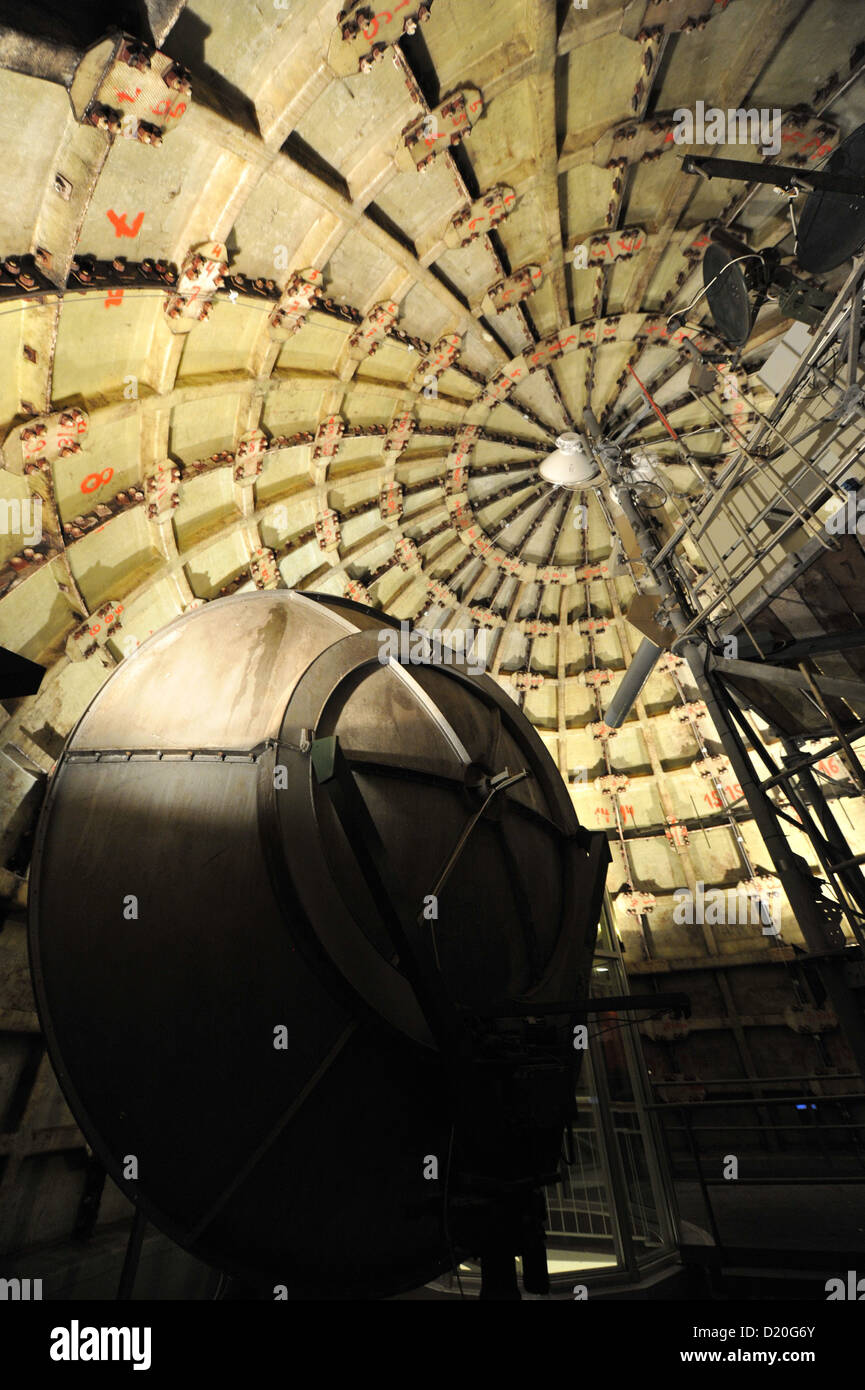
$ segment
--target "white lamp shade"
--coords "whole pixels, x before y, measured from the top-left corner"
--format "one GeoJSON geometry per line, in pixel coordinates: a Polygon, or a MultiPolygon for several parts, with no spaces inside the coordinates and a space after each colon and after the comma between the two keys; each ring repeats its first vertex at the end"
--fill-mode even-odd
{"type": "Polygon", "coordinates": [[[539,474],[546,481],[556,486],[572,489],[578,489],[594,485],[603,479],[595,459],[577,434],[564,434],[557,439],[557,449],[542,462],[539,468],[539,474]]]}

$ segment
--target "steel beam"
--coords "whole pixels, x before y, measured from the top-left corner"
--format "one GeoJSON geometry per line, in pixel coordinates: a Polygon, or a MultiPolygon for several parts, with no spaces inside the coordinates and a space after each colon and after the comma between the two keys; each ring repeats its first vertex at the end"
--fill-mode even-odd
{"type": "MultiPolygon", "coordinates": [[[[777,666],[830,654],[842,654],[847,651],[865,647],[865,627],[843,632],[827,633],[802,640],[768,653],[754,655],[763,655],[763,659],[777,666]]],[[[751,660],[749,654],[740,659],[751,660]]],[[[740,653],[743,645],[740,638],[739,647],[740,653]]]]}
{"type": "Polygon", "coordinates": [[[768,184],[789,190],[802,187],[850,195],[855,198],[865,199],[865,180],[862,176],[778,165],[761,166],[752,162],[723,159],[705,156],[688,156],[683,160],[682,171],[688,174],[695,174],[754,183],[768,184]]]}
{"type": "MultiPolygon", "coordinates": [[[[786,784],[785,789],[800,818],[800,828],[808,836],[829,879],[841,880],[842,887],[837,890],[842,901],[845,893],[857,903],[860,911],[865,910],[865,881],[861,875],[849,869],[846,874],[838,874],[836,866],[837,855],[850,856],[850,850],[830,809],[827,800],[809,767],[800,767],[796,774],[801,786],[792,786],[792,775],[786,784]]],[[[743,712],[731,703],[730,711],[745,736],[752,744],[759,758],[771,773],[777,772],[777,765],[743,712]]],[[[863,945],[857,912],[851,912],[848,905],[845,912],[857,941],[863,945]]],[[[789,756],[784,759],[785,763],[795,762],[795,747],[790,739],[781,741],[789,756]]],[[[776,807],[776,813],[786,821],[796,822],[776,807]]]]}
{"type": "Polygon", "coordinates": [[[797,921],[809,952],[827,958],[817,969],[861,1074],[865,1077],[865,1017],[858,1001],[845,976],[842,954],[828,935],[826,922],[814,897],[815,880],[804,861],[792,851],[772,803],[757,780],[751,760],[728,707],[729,695],[717,672],[707,667],[705,648],[686,640],[683,650],[700,693],[730,761],[797,921]]]}
{"type": "MultiPolygon", "coordinates": [[[[770,684],[811,692],[811,683],[805,674],[783,667],[776,666],[771,662],[753,662],[710,654],[708,661],[709,668],[724,678],[737,676],[770,684]]],[[[854,702],[865,707],[865,681],[828,677],[821,674],[818,682],[820,693],[854,702]]]]}

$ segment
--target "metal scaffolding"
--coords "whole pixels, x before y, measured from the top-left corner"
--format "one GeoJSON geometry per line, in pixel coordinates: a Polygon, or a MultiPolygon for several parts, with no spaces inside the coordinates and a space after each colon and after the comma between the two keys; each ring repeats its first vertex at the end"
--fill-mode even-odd
{"type": "MultiPolygon", "coordinates": [[[[701,478],[702,494],[684,497],[678,526],[665,536],[627,481],[621,444],[603,442],[591,412],[587,421],[617,500],[639,544],[651,588],[660,594],[658,616],[670,626],[672,651],[686,658],[807,945],[807,958],[814,965],[863,1076],[865,1072],[865,1014],[847,973],[850,949],[841,926],[842,917],[861,951],[865,918],[864,856],[853,853],[812,770],[818,760],[836,751],[857,791],[865,793],[865,770],[853,744],[865,734],[865,681],[825,674],[817,663],[837,655],[854,653],[865,644],[864,629],[830,632],[779,648],[755,632],[754,614],[777,589],[778,576],[796,575],[842,545],[836,528],[825,525],[833,502],[848,505],[851,470],[865,452],[859,421],[865,410],[858,380],[865,256],[859,256],[815,331],[811,342],[768,414],[743,397],[758,421],[747,441],[713,406],[706,390],[691,390],[736,447],[713,478],[698,466],[679,437],[675,441],[678,463],[690,463],[701,478]],[[786,753],[780,766],[769,752],[746,708],[761,714],[761,690],[789,709],[787,727],[776,727],[786,753]],[[789,842],[791,824],[808,838],[826,879],[818,878],[789,842]],[[826,364],[839,343],[847,347],[844,375],[832,377],[826,364]],[[833,740],[816,752],[802,753],[798,743],[815,737],[833,740]],[[802,389],[812,379],[820,382],[819,395],[802,403],[802,389]],[[792,435],[793,415],[805,413],[807,427],[792,435]],[[807,721],[788,708],[793,699],[810,712],[807,721]],[[811,436],[810,455],[798,447],[811,436]],[[781,789],[789,809],[775,799],[781,789]],[[749,659],[739,658],[740,642],[749,659]]],[[[653,665],[649,659],[619,688],[612,723],[621,724],[653,665]]],[[[687,349],[698,364],[718,371],[690,342],[687,349]]]]}

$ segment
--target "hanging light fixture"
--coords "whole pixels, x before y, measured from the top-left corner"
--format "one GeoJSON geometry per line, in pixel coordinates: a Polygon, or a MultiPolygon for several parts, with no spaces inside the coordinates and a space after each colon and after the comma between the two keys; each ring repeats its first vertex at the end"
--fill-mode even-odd
{"type": "Polygon", "coordinates": [[[540,464],[539,473],[544,480],[556,486],[574,490],[597,486],[604,482],[605,478],[592,454],[581,436],[572,432],[561,434],[557,439],[557,448],[540,464]]]}

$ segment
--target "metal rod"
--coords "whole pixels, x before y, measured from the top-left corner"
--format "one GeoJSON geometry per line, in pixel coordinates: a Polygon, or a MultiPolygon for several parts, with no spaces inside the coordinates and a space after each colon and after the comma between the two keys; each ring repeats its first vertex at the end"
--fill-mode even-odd
{"type": "MultiPolygon", "coordinates": [[[[748,445],[753,450],[768,428],[773,428],[775,419],[782,418],[789,398],[805,374],[828,348],[845,317],[843,306],[854,290],[857,294],[865,259],[859,258],[825,316],[819,333],[775,404],[770,417],[764,417],[760,411],[761,425],[748,445]]],[[[743,461],[742,454],[748,452],[739,446],[717,480],[716,487],[728,491],[741,473],[743,461]]],[[[824,485],[836,492],[835,482],[852,464],[862,450],[862,445],[852,448],[822,480],[824,485]]],[[[681,524],[656,555],[656,564],[664,560],[689,532],[688,524],[681,524]]],[[[719,604],[729,597],[732,586],[724,586],[721,593],[679,636],[685,636],[703,622],[719,604]]],[[[780,531],[773,536],[771,548],[775,548],[797,522],[792,518],[780,531]]],[[[742,583],[754,566],[753,560],[738,576],[735,583],[742,583]]],[[[729,432],[726,422],[720,423],[710,409],[712,417],[725,434],[729,432]]],[[[813,469],[813,462],[799,455],[806,467],[813,469]]],[[[709,497],[706,504],[711,505],[715,499],[709,497]]]]}
{"type": "MultiPolygon", "coordinates": [[[[766,791],[779,784],[785,782],[801,768],[810,766],[815,763],[836,753],[840,753],[843,746],[839,741],[834,741],[824,748],[800,758],[799,762],[763,781],[759,785],[762,791],[766,791]]],[[[865,722],[861,722],[848,731],[848,738],[852,741],[856,741],[865,734],[865,722]]]]}
{"type": "Polygon", "coordinates": [[[140,1206],[136,1208],[127,1244],[117,1292],[117,1300],[130,1300],[132,1296],[141,1253],[144,1235],[148,1220],[140,1206]]]}
{"type": "MultiPolygon", "coordinates": [[[[797,776],[801,791],[801,797],[817,817],[824,836],[825,853],[820,856],[828,876],[837,881],[836,890],[840,898],[853,899],[861,911],[865,911],[865,881],[861,872],[850,872],[855,866],[848,864],[842,870],[843,858],[840,862],[834,857],[838,854],[849,856],[850,848],[827,801],[817,780],[810,769],[801,769],[797,776]]],[[[865,943],[857,916],[848,910],[847,917],[854,935],[860,946],[865,950],[865,943]]],[[[785,739],[784,745],[792,762],[794,756],[791,742],[785,739]]],[[[815,835],[813,843],[819,846],[819,837],[815,835]]]]}
{"type": "MultiPolygon", "coordinates": [[[[749,1077],[725,1078],[699,1078],[676,1080],[656,1080],[651,1083],[657,1087],[708,1085],[739,1087],[754,1085],[786,1085],[798,1082],[814,1082],[816,1078],[812,1075],[795,1075],[791,1076],[753,1078],[749,1077]]],[[[859,1073],[833,1074],[830,1079],[834,1082],[844,1080],[861,1080],[859,1073]]],[[[838,1096],[818,1098],[833,1100],[846,1100],[852,1098],[847,1093],[838,1096]]],[[[753,1100],[746,1098],[738,1101],[730,1101],[729,1104],[757,1104],[753,1100]]],[[[812,1093],[800,1098],[810,1100],[816,1098],[812,1093]]],[[[702,1105],[709,1102],[701,1101],[694,1103],[702,1105]]],[[[865,1092],[858,1098],[865,1099],[865,1092]]]]}
{"type": "Polygon", "coordinates": [[[690,998],[686,993],[668,992],[654,994],[597,996],[569,1001],[558,1001],[540,1005],[536,1003],[519,1004],[514,1002],[479,1011],[469,1010],[474,1017],[514,1017],[582,1013],[591,1014],[648,1010],[654,1012],[690,1012],[690,998]]]}
{"type": "MultiPolygon", "coordinates": [[[[789,400],[806,374],[826,350],[832,347],[848,310],[843,307],[858,283],[865,258],[860,257],[854,264],[844,283],[839,289],[834,301],[825,314],[820,330],[802,358],[792,377],[787,383],[778,397],[772,411],[772,415],[776,420],[781,418],[789,400]]],[[[753,442],[758,442],[760,433],[753,442]]]]}
{"type": "MultiPolygon", "coordinates": [[[[801,1121],[797,1124],[772,1124],[768,1127],[773,1133],[794,1132],[802,1132],[860,1130],[865,1128],[862,1122],[842,1121],[835,1122],[826,1120],[821,1115],[809,1124],[801,1121]]],[[[701,1121],[699,1128],[701,1132],[718,1130],[725,1133],[729,1130],[739,1133],[765,1133],[768,1125],[741,1124],[725,1120],[717,1124],[701,1121]]],[[[813,1097],[807,1102],[793,1102],[800,1105],[805,1104],[817,1109],[817,1099],[813,1097]]],[[[668,1109],[677,1109],[689,1102],[670,1102],[668,1109]]],[[[755,1109],[759,1109],[762,1102],[756,1099],[748,1102],[755,1109]]],[[[865,1173],[855,1178],[856,1181],[865,1183],[865,1173]]],[[[724,1108],[724,1101],[711,1102],[719,1108],[724,1108]]]]}
{"type": "MultiPolygon", "coordinates": [[[[722,588],[720,592],[702,612],[696,615],[680,633],[673,645],[674,652],[678,643],[689,636],[708,619],[709,615],[723,602],[730,601],[733,589],[741,585],[757,565],[765,560],[773,549],[778,548],[791,529],[800,524],[798,517],[793,516],[772,538],[771,544],[759,557],[752,559],[736,577],[732,584],[722,588]]],[[[838,476],[850,466],[850,460],[843,460],[833,472],[831,480],[838,476]]],[[[823,545],[827,549],[836,549],[837,547],[823,545]]]]}
{"type": "Polygon", "coordinates": [[[851,776],[865,795],[865,772],[847,736],[826,703],[817,682],[809,671],[805,662],[801,662],[798,669],[806,679],[814,696],[842,746],[840,756],[846,765],[851,776]]]}
{"type": "Polygon", "coordinates": [[[848,342],[847,382],[848,390],[855,387],[858,370],[862,301],[857,282],[852,302],[849,327],[848,342]]]}
{"type": "Polygon", "coordinates": [[[860,854],[833,865],[836,870],[840,870],[859,865],[865,863],[865,854],[860,854]]]}
{"type": "MultiPolygon", "coordinates": [[[[813,878],[804,863],[791,849],[775,814],[775,807],[756,780],[754,769],[741,737],[724,703],[728,698],[722,682],[706,667],[705,654],[691,641],[684,649],[695,680],[748,802],[755,824],[763,839],[809,951],[821,957],[835,944],[828,938],[825,918],[815,899],[813,878]]],[[[817,967],[840,1025],[861,1072],[865,1077],[865,1016],[844,973],[843,960],[824,959],[817,967]]]]}
{"type": "Polygon", "coordinates": [[[514,774],[510,774],[505,770],[490,780],[490,790],[480,808],[469,820],[461,833],[432,890],[432,895],[438,898],[460,857],[467,841],[476,825],[483,817],[490,803],[498,792],[502,791],[529,776],[525,768],[514,774]]]}
{"type": "Polygon", "coordinates": [[[686,1105],[678,1103],[676,1107],[682,1111],[684,1122],[684,1126],[709,1221],[715,1245],[720,1251],[723,1247],[720,1233],[702,1165],[698,1146],[696,1142],[691,1124],[689,1110],[686,1105]]]}
{"type": "MultiPolygon", "coordinates": [[[[865,907],[865,899],[862,895],[863,884],[852,888],[846,877],[837,874],[832,858],[833,844],[830,833],[817,802],[809,800],[805,789],[800,793],[789,784],[786,789],[788,796],[798,809],[799,824],[776,808],[776,813],[809,837],[829,883],[836,894],[854,937],[861,949],[865,947],[859,920],[865,907]],[[812,810],[828,832],[825,839],[813,818],[812,810]],[[851,898],[859,904],[859,911],[851,905],[851,898]]],[[[838,828],[809,770],[805,769],[798,774],[800,779],[809,778],[814,785],[816,795],[833,827],[838,828]]],[[[758,752],[768,767],[775,765],[750,731],[758,752]]],[[[739,724],[745,728],[744,717],[739,717],[739,724]]]]}
{"type": "MultiPolygon", "coordinates": [[[[792,1104],[812,1104],[817,1105],[836,1104],[865,1100],[865,1093],[851,1092],[828,1096],[810,1092],[801,1095],[710,1099],[687,1101],[653,1102],[650,1107],[656,1109],[678,1109],[683,1107],[700,1108],[744,1106],[756,1108],[769,1105],[776,1106],[792,1104]]],[[[755,1078],[752,1084],[763,1084],[775,1078],[755,1078]]],[[[865,1128],[865,1121],[849,1122],[853,1128],[865,1128]]],[[[686,1083],[658,1082],[657,1085],[680,1084],[694,1085],[699,1083],[690,1082],[686,1083]]],[[[738,1078],[735,1085],[741,1084],[738,1078]]],[[[837,1080],[833,1077],[824,1079],[837,1080]]],[[[856,1080],[862,1080],[857,1075],[856,1080]]]]}
{"type": "Polygon", "coordinates": [[[776,165],[763,166],[749,162],[702,156],[686,156],[682,164],[682,172],[689,174],[702,174],[709,178],[715,177],[752,183],[769,184],[787,190],[803,187],[845,194],[865,200],[865,179],[861,176],[797,168],[792,166],[776,165]]]}

